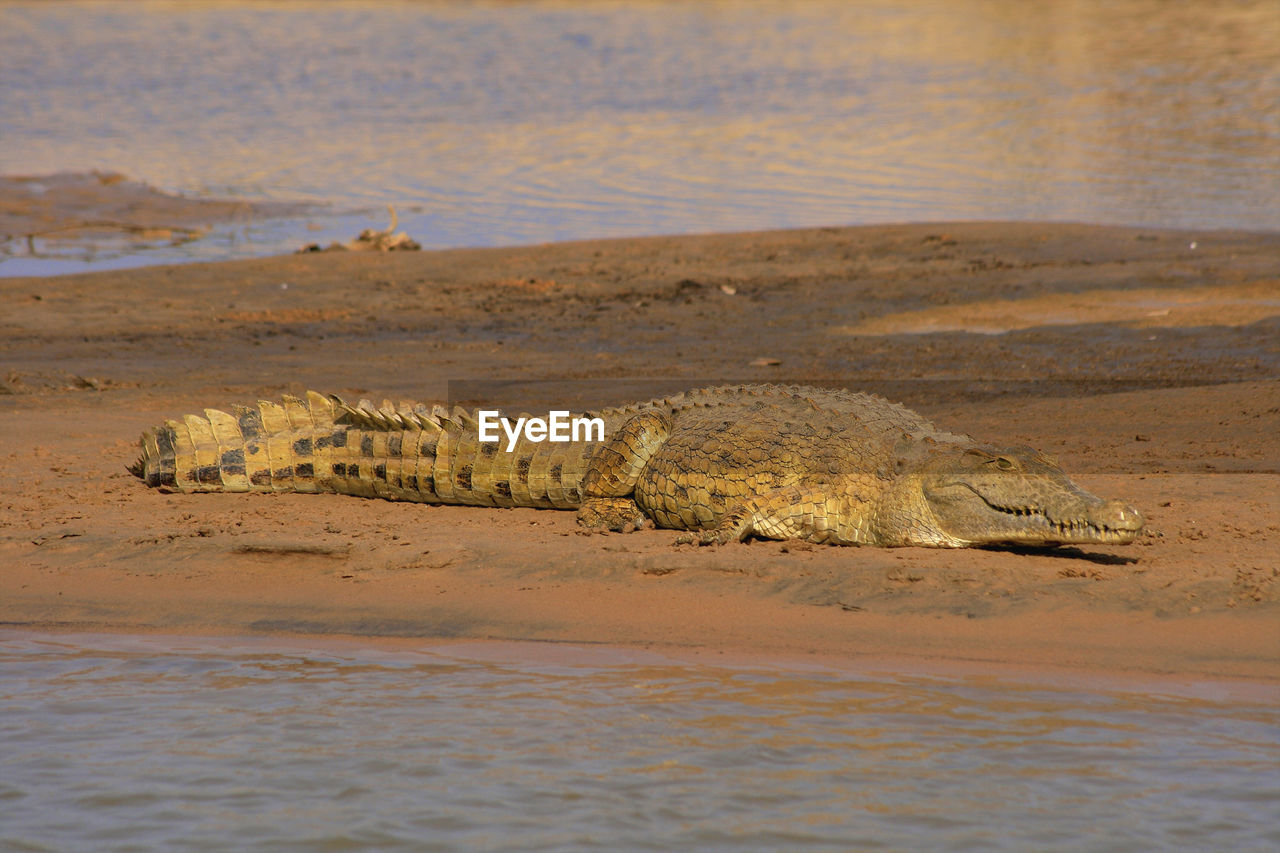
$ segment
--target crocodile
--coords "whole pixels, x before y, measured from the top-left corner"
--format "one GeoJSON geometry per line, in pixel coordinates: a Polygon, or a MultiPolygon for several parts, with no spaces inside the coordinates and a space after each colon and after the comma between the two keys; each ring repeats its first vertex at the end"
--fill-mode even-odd
{"type": "Polygon", "coordinates": [[[688,531],[679,541],[711,544],[762,538],[849,545],[948,547],[1131,543],[1143,528],[1142,514],[1124,501],[1101,499],[1073,483],[1053,458],[1028,447],[997,447],[941,430],[918,413],[876,395],[816,387],[751,385],[692,390],[642,403],[581,413],[603,421],[603,432],[569,441],[534,441],[526,433],[510,442],[482,440],[478,412],[438,405],[347,402],[317,393],[170,420],[142,434],[140,458],[128,469],[151,487],[170,492],[271,492],[334,493],[434,504],[575,509],[582,526],[627,531],[646,525],[688,531]]]}

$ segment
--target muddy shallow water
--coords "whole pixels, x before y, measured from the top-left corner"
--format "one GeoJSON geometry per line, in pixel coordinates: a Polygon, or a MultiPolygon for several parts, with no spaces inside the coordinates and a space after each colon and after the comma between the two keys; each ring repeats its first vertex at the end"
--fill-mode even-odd
{"type": "MultiPolygon", "coordinates": [[[[164,190],[248,201],[302,201],[331,205],[308,220],[230,222],[198,241],[148,246],[138,257],[211,259],[261,255],[354,237],[363,228],[387,226],[386,204],[396,205],[402,228],[426,247],[506,245],[568,239],[868,223],[980,219],[1077,221],[1213,228],[1280,229],[1280,17],[1271,1],[1173,5],[1147,0],[1052,5],[985,0],[932,4],[732,1],[701,3],[237,3],[5,3],[0,6],[0,79],[11,81],[0,97],[0,175],[115,170],[164,190]]],[[[0,263],[2,275],[71,271],[123,250],[45,246],[59,261],[14,257],[0,263]]]]}
{"type": "Polygon", "coordinates": [[[1179,848],[1264,849],[1280,842],[1273,815],[1280,806],[1280,721],[1274,689],[1207,681],[1049,679],[757,662],[728,664],[619,649],[492,644],[371,646],[328,641],[0,635],[0,761],[4,766],[0,846],[46,845],[65,849],[503,849],[877,849],[1179,848]]]}

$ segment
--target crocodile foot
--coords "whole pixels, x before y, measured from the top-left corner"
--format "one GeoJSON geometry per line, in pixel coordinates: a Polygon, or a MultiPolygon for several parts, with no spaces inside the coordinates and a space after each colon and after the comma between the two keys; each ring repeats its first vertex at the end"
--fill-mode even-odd
{"type": "Polygon", "coordinates": [[[645,527],[649,520],[630,497],[589,497],[584,499],[577,512],[577,521],[580,526],[591,529],[604,529],[621,532],[631,532],[645,527]]]}
{"type": "Polygon", "coordinates": [[[675,540],[675,545],[695,544],[699,546],[722,545],[745,540],[743,532],[735,525],[723,523],[712,530],[693,531],[679,535],[675,540]]]}
{"type": "Polygon", "coordinates": [[[727,540],[720,537],[716,531],[700,531],[681,534],[675,538],[674,545],[696,545],[701,546],[725,544],[727,540]]]}

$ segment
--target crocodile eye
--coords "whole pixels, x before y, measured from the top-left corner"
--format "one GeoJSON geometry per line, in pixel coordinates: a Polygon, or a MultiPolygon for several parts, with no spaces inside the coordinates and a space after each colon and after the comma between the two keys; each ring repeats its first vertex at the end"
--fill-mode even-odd
{"type": "Polygon", "coordinates": [[[993,461],[1000,470],[1004,470],[1006,471],[1015,469],[1016,467],[1015,463],[1011,460],[1005,457],[999,457],[993,461]]]}

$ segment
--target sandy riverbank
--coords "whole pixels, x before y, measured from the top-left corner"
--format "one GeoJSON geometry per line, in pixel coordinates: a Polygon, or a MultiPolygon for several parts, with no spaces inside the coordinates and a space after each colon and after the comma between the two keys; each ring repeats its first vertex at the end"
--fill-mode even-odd
{"type": "Polygon", "coordinates": [[[533,639],[795,655],[892,656],[1280,680],[1280,235],[1033,224],[957,223],[591,242],[503,250],[309,255],[0,282],[0,624],[41,629],[533,639]],[[1038,552],[840,549],[761,542],[720,548],[675,547],[671,531],[581,536],[570,513],[415,506],[328,496],[170,496],[148,491],[125,472],[139,431],[167,416],[313,388],[350,397],[443,399],[452,380],[508,380],[522,402],[621,402],[638,390],[637,376],[677,385],[722,380],[824,380],[899,398],[952,430],[1051,450],[1086,488],[1136,503],[1150,522],[1137,545],[1038,552]],[[533,379],[614,380],[588,384],[522,383],[533,379]]]}

